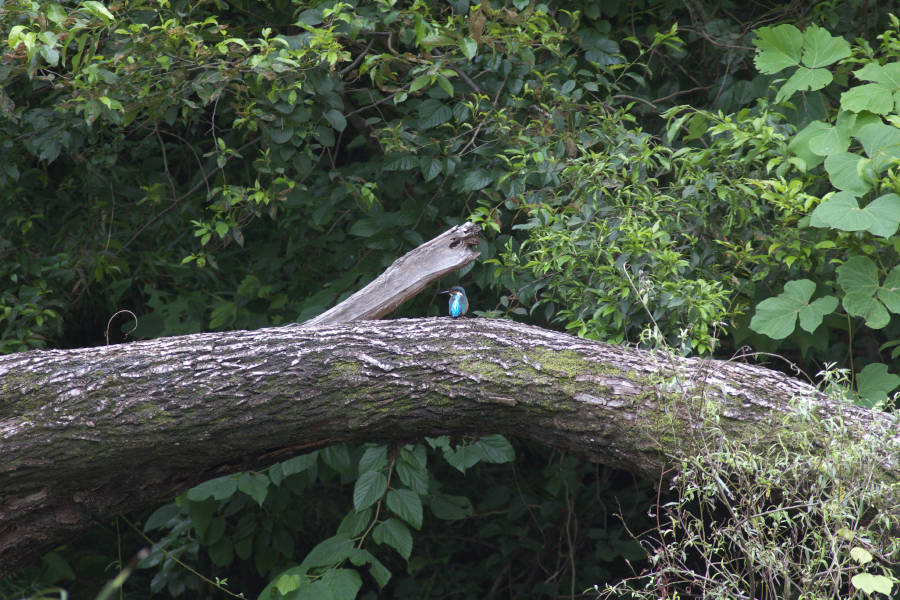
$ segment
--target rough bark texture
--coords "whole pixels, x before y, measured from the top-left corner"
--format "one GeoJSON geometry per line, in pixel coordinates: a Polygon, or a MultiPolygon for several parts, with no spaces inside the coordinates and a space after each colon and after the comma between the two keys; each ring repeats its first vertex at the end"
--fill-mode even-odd
{"type": "MultiPolygon", "coordinates": [[[[766,435],[762,423],[771,415],[787,410],[792,399],[818,403],[824,411],[836,410],[810,386],[766,369],[745,364],[679,359],[581,339],[563,334],[501,320],[438,318],[367,322],[319,328],[290,327],[184,336],[100,348],[25,352],[0,358],[0,574],[26,563],[100,519],[148,506],[213,476],[276,462],[306,450],[340,442],[385,441],[404,442],[430,435],[498,432],[528,438],[604,462],[654,476],[667,464],[666,454],[700,424],[692,401],[701,391],[720,404],[716,411],[728,434],[752,440],[766,435]]],[[[888,415],[841,407],[863,433],[886,436],[896,424],[888,415]]],[[[886,458],[885,468],[897,476],[897,456],[886,458]]]]}

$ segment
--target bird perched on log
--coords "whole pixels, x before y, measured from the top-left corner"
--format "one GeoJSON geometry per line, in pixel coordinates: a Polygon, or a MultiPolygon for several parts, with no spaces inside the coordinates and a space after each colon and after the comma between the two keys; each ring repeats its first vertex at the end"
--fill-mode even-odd
{"type": "Polygon", "coordinates": [[[468,309],[468,300],[464,288],[460,286],[453,286],[452,288],[439,292],[442,294],[449,294],[449,313],[451,317],[456,318],[465,314],[468,309]]]}

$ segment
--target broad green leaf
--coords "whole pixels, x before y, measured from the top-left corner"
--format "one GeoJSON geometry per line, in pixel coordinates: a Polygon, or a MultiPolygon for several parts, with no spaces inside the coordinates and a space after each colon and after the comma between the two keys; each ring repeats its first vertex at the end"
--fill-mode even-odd
{"type": "Polygon", "coordinates": [[[163,528],[167,523],[180,514],[181,509],[174,503],[168,503],[157,509],[148,517],[143,529],[145,532],[163,528]]]}
{"type": "Polygon", "coordinates": [[[883,594],[887,597],[891,597],[891,593],[894,585],[891,579],[885,576],[868,573],[860,573],[851,577],[851,582],[854,587],[864,592],[870,596],[876,592],[883,594]]]}
{"type": "Polygon", "coordinates": [[[837,269],[838,283],[846,293],[841,303],[849,315],[864,317],[866,325],[874,329],[880,329],[887,325],[890,319],[888,312],[882,304],[875,298],[880,288],[877,267],[870,258],[862,256],[853,256],[837,269]]]}
{"type": "Polygon", "coordinates": [[[487,171],[483,169],[477,168],[467,171],[462,179],[462,190],[460,191],[467,192],[476,191],[484,188],[493,182],[493,176],[487,171]]]}
{"type": "Polygon", "coordinates": [[[865,230],[882,237],[890,237],[896,232],[900,221],[900,197],[893,193],[883,195],[872,202],[864,208],[860,208],[858,202],[852,193],[846,192],[839,192],[816,207],[811,216],[810,225],[814,227],[828,227],[846,231],[861,231],[865,230]]]}
{"type": "Polygon", "coordinates": [[[272,127],[268,127],[264,129],[275,144],[285,144],[293,138],[295,134],[295,130],[291,127],[284,127],[280,128],[272,127]]]}
{"type": "Polygon", "coordinates": [[[433,99],[425,100],[418,108],[419,120],[419,126],[423,129],[429,129],[438,126],[451,120],[452,114],[451,108],[443,102],[433,99]]]}
{"type": "Polygon", "coordinates": [[[499,434],[484,435],[475,443],[482,451],[483,456],[482,460],[491,463],[501,463],[512,462],[515,458],[515,452],[512,446],[506,438],[499,434]]]}
{"type": "Polygon", "coordinates": [[[87,0],[81,3],[81,7],[94,16],[100,18],[105,24],[115,19],[114,15],[100,2],[95,0],[87,0]]]}
{"type": "Polygon", "coordinates": [[[353,569],[349,569],[337,568],[326,571],[321,580],[323,584],[331,593],[331,597],[335,600],[354,600],[358,592],[362,585],[362,581],[357,571],[353,569]]]}
{"type": "Polygon", "coordinates": [[[810,302],[811,297],[815,290],[815,283],[805,279],[786,283],[783,293],[775,297],[764,300],[757,305],[755,314],[751,320],[750,328],[774,339],[783,339],[794,332],[798,316],[802,328],[811,333],[820,325],[825,315],[833,312],[837,305],[837,299],[831,296],[826,296],[810,302]]]}
{"type": "Polygon", "coordinates": [[[879,84],[871,83],[854,87],[842,93],[840,103],[842,109],[856,113],[866,110],[876,114],[888,114],[894,109],[894,102],[892,91],[879,84]]]}
{"type": "Polygon", "coordinates": [[[422,504],[419,494],[411,490],[405,489],[392,489],[387,492],[386,503],[389,510],[401,518],[416,529],[420,529],[422,524],[423,514],[422,504]]]}
{"type": "Polygon", "coordinates": [[[333,536],[322,541],[313,548],[304,559],[300,566],[309,569],[315,567],[326,567],[338,564],[349,557],[354,549],[354,542],[348,538],[341,536],[333,536]]]}
{"type": "Polygon", "coordinates": [[[223,537],[217,542],[209,546],[207,552],[213,564],[218,567],[226,567],[232,563],[234,556],[234,545],[232,540],[227,537],[223,537]]]}
{"type": "Polygon", "coordinates": [[[350,471],[352,466],[348,449],[345,444],[340,444],[327,447],[318,452],[324,463],[339,473],[346,473],[350,471]]]}
{"type": "Polygon", "coordinates": [[[303,472],[311,468],[316,466],[318,457],[318,451],[314,451],[309,453],[294,457],[281,463],[282,474],[285,477],[298,473],[303,472]]]}
{"type": "Polygon", "coordinates": [[[469,499],[463,496],[455,496],[439,493],[434,493],[429,496],[428,501],[429,508],[436,518],[443,520],[458,520],[466,518],[472,515],[474,511],[471,503],[469,499]]]}
{"type": "Polygon", "coordinates": [[[849,135],[844,134],[836,127],[831,127],[811,137],[809,141],[809,149],[814,153],[823,157],[833,154],[847,151],[850,144],[850,139],[849,135]]]}
{"type": "Polygon", "coordinates": [[[849,43],[841,37],[834,37],[826,30],[815,25],[810,25],[803,33],[802,63],[811,68],[824,67],[849,56],[851,51],[849,43]]]}
{"type": "Polygon", "coordinates": [[[900,265],[893,268],[886,278],[884,282],[879,288],[877,293],[878,297],[886,306],[890,311],[896,314],[900,314],[900,265]]]}
{"type": "Polygon", "coordinates": [[[832,74],[826,69],[811,69],[801,66],[795,72],[782,86],[777,92],[775,102],[781,102],[788,99],[797,91],[813,91],[826,87],[833,79],[832,74]]]}
{"type": "Polygon", "coordinates": [[[408,487],[418,493],[424,495],[428,494],[428,473],[423,467],[415,467],[405,462],[399,462],[396,466],[396,472],[401,482],[408,487]]]}
{"type": "Polygon", "coordinates": [[[879,120],[860,126],[855,134],[862,144],[867,156],[873,159],[876,170],[880,171],[896,160],[900,159],[900,128],[885,124],[879,120]]]}
{"type": "Polygon", "coordinates": [[[342,133],[346,127],[347,123],[346,119],[340,111],[334,109],[330,109],[323,115],[330,125],[336,130],[342,133]]]}
{"type": "Polygon", "coordinates": [[[811,140],[827,130],[831,129],[831,126],[821,121],[813,121],[794,136],[788,146],[788,150],[803,160],[806,170],[814,168],[824,161],[824,157],[814,152],[811,147],[811,140]]]}
{"type": "Polygon", "coordinates": [[[830,181],[836,188],[850,192],[857,196],[866,193],[872,186],[860,176],[860,162],[867,159],[854,153],[842,152],[828,156],[825,161],[825,168],[829,175],[830,181]]]}
{"type": "Polygon", "coordinates": [[[803,35],[795,26],[786,24],[773,27],[762,27],[755,30],[757,38],[752,41],[757,48],[757,53],[754,59],[755,66],[763,74],[774,74],[787,67],[799,65],[801,57],[801,50],[804,40],[803,35]]]}
{"type": "Polygon", "coordinates": [[[238,489],[249,496],[261,507],[268,493],[268,489],[270,481],[268,477],[262,473],[243,473],[238,481],[238,489]]]}
{"type": "Polygon", "coordinates": [[[425,181],[430,181],[440,174],[442,170],[442,161],[431,157],[422,157],[419,161],[420,169],[425,181]]]}
{"type": "Polygon", "coordinates": [[[900,376],[888,371],[888,366],[882,363],[872,363],[863,368],[857,376],[857,385],[859,394],[868,401],[867,406],[875,406],[887,400],[889,394],[893,392],[900,384],[900,376]]]}
{"type": "Polygon", "coordinates": [[[346,515],[337,529],[337,535],[352,538],[362,533],[368,526],[371,520],[372,514],[371,507],[360,511],[353,510],[346,515]]]}
{"type": "Polygon", "coordinates": [[[415,92],[425,87],[431,83],[432,77],[426,74],[427,75],[421,75],[415,78],[411,84],[409,89],[409,93],[415,92]]]}
{"type": "Polygon", "coordinates": [[[201,501],[210,498],[221,501],[229,498],[238,490],[236,478],[232,475],[227,475],[221,477],[206,481],[194,487],[187,491],[187,499],[194,501],[201,501]]]}
{"type": "MultiPolygon", "coordinates": [[[[448,78],[440,74],[435,77],[438,85],[449,97],[453,97],[455,92],[454,91],[453,85],[448,78]]],[[[452,118],[452,110],[448,108],[451,113],[452,118]]]]}
{"type": "Polygon", "coordinates": [[[359,475],[354,487],[353,498],[354,508],[357,510],[362,510],[369,507],[382,498],[387,489],[387,478],[383,473],[374,471],[368,471],[359,475]]]}
{"type": "Polygon", "coordinates": [[[387,454],[387,445],[380,444],[366,448],[359,460],[358,467],[358,472],[363,473],[367,471],[379,471],[388,465],[387,454]]]}
{"type": "Polygon", "coordinates": [[[873,61],[868,63],[860,69],[853,73],[858,79],[877,83],[893,91],[900,88],[900,62],[894,62],[883,65],[873,61]]]}
{"type": "Polygon", "coordinates": [[[461,444],[455,448],[446,448],[443,452],[445,458],[450,465],[454,467],[462,473],[465,473],[467,469],[475,465],[484,457],[484,450],[477,445],[469,443],[470,444],[461,444]]]}
{"type": "Polygon", "coordinates": [[[397,550],[399,554],[408,560],[411,553],[413,542],[411,533],[408,527],[401,520],[394,518],[390,518],[376,526],[372,533],[372,537],[375,542],[379,544],[385,544],[397,550]]]}
{"type": "Polygon", "coordinates": [[[468,60],[472,60],[476,56],[477,52],[478,46],[477,42],[469,36],[465,36],[460,42],[460,47],[463,53],[468,60]]]}

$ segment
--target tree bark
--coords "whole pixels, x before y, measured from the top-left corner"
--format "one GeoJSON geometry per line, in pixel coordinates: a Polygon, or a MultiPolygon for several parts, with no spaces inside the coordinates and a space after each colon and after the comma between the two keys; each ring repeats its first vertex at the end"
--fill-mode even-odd
{"type": "MultiPolygon", "coordinates": [[[[0,574],[25,564],[99,520],[152,505],[206,479],[235,471],[263,466],[305,451],[336,443],[374,441],[403,443],[429,435],[501,433],[530,439],[653,477],[669,465],[675,448],[703,424],[711,400],[718,402],[715,412],[727,434],[755,443],[765,439],[767,418],[790,409],[791,400],[813,404],[821,411],[841,410],[860,432],[897,442],[896,420],[889,415],[831,403],[812,387],[771,370],[747,364],[680,358],[601,343],[503,320],[434,318],[362,322],[319,328],[291,326],[250,331],[199,334],[89,349],[32,351],[0,358],[0,574]],[[706,398],[703,411],[693,409],[698,396],[706,398]]],[[[885,455],[885,471],[896,481],[898,456],[885,455]]]]}

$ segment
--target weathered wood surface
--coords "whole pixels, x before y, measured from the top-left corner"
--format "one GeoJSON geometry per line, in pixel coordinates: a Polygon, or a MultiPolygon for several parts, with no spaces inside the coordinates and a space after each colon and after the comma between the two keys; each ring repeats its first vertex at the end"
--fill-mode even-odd
{"type": "Polygon", "coordinates": [[[303,327],[314,327],[360,320],[376,319],[389,315],[402,304],[445,275],[474,261],[481,254],[475,249],[481,239],[481,228],[474,223],[466,222],[421,245],[398,259],[375,280],[333,308],[304,323],[303,327]]]}
{"type": "MultiPolygon", "coordinates": [[[[810,386],[767,369],[744,364],[670,358],[502,320],[433,318],[362,322],[315,328],[297,326],[183,336],[98,348],[28,352],[0,357],[0,574],[24,564],[100,520],[154,504],[208,478],[279,461],[306,450],[340,442],[378,441],[404,443],[427,435],[501,433],[527,438],[655,477],[668,463],[666,446],[701,426],[696,413],[678,400],[706,391],[720,404],[721,423],[730,435],[758,441],[766,438],[765,419],[788,409],[793,398],[813,403],[825,411],[838,410],[810,386]]],[[[889,415],[844,406],[845,416],[866,435],[888,435],[897,422],[889,415]]],[[[885,468],[896,475],[898,456],[885,455],[885,468]]]]}

